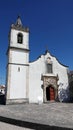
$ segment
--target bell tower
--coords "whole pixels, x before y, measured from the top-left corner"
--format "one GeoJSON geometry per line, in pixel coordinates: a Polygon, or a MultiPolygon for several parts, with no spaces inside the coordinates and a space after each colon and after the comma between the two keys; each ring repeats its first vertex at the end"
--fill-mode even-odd
{"type": "Polygon", "coordinates": [[[29,80],[29,28],[25,27],[23,27],[20,17],[18,16],[16,23],[11,25],[9,36],[9,44],[7,52],[8,63],[7,64],[7,68],[6,85],[6,104],[14,103],[18,102],[17,103],[27,102],[28,100],[28,96],[29,80]]]}

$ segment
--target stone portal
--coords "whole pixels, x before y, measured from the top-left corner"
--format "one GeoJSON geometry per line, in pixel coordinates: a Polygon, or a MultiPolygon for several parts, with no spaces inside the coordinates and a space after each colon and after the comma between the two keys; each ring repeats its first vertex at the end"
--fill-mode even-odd
{"type": "Polygon", "coordinates": [[[58,95],[58,92],[57,94],[58,90],[58,86],[57,83],[58,79],[58,75],[50,74],[44,74],[42,75],[43,85],[43,102],[54,101],[57,99],[58,95]]]}

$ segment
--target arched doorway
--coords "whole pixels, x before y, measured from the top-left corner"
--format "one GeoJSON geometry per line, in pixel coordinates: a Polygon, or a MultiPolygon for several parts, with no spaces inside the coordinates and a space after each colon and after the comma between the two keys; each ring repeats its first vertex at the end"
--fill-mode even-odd
{"type": "Polygon", "coordinates": [[[48,102],[50,99],[50,91],[48,86],[46,89],[46,98],[48,102]]]}
{"type": "Polygon", "coordinates": [[[48,101],[55,100],[55,91],[53,87],[51,86],[53,85],[51,85],[47,87],[46,90],[46,100],[48,101]]]}

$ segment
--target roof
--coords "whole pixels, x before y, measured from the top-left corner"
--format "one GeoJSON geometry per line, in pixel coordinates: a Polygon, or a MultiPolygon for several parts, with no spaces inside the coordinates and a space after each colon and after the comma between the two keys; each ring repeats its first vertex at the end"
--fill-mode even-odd
{"type": "Polygon", "coordinates": [[[28,27],[24,27],[22,24],[22,22],[20,16],[18,16],[15,24],[12,24],[11,27],[13,29],[26,32],[29,32],[29,28],[28,27]]]}

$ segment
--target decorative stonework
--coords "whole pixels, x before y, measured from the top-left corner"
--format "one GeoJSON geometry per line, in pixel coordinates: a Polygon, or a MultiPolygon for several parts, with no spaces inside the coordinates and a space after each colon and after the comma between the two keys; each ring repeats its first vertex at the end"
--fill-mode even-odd
{"type": "Polygon", "coordinates": [[[16,23],[17,24],[12,24],[11,27],[13,29],[26,32],[29,32],[29,28],[27,27],[23,27],[22,22],[20,18],[20,16],[18,16],[16,23]]]}
{"type": "Polygon", "coordinates": [[[46,85],[50,85],[50,84],[54,86],[56,86],[57,82],[56,77],[44,77],[44,83],[46,87],[46,85]]]}
{"type": "Polygon", "coordinates": [[[50,57],[48,57],[46,61],[48,65],[49,64],[52,64],[52,62],[50,57]]]}
{"type": "Polygon", "coordinates": [[[50,85],[54,88],[55,94],[55,101],[57,97],[58,84],[57,86],[58,76],[52,75],[54,74],[51,75],[47,74],[49,75],[44,74],[46,75],[42,75],[43,85],[44,86],[43,89],[43,101],[46,102],[47,102],[46,93],[46,88],[50,86],[50,85]]]}

